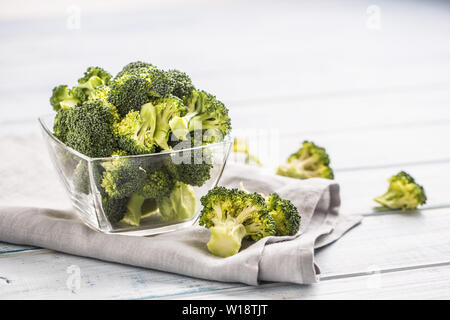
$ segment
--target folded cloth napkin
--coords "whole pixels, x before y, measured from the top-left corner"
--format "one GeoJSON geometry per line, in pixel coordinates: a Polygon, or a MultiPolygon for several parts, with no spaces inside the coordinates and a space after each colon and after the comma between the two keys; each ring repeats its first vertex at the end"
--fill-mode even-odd
{"type": "Polygon", "coordinates": [[[230,282],[240,282],[252,285],[256,285],[262,281],[271,281],[301,283],[312,283],[317,281],[319,270],[314,262],[314,249],[328,244],[342,236],[345,232],[360,222],[361,218],[356,216],[343,216],[338,214],[340,202],[339,186],[335,181],[322,179],[297,180],[265,173],[258,168],[242,165],[228,164],[219,183],[227,187],[238,187],[241,181],[249,191],[268,193],[276,192],[282,197],[291,200],[297,207],[302,216],[300,232],[295,236],[287,237],[267,237],[253,243],[248,241],[237,255],[226,258],[217,257],[209,253],[206,247],[209,238],[210,230],[196,226],[179,231],[148,237],[139,237],[105,234],[90,229],[77,219],[72,210],[60,210],[32,207],[0,206],[0,241],[47,248],[71,254],[181,274],[206,279],[230,282]]]}

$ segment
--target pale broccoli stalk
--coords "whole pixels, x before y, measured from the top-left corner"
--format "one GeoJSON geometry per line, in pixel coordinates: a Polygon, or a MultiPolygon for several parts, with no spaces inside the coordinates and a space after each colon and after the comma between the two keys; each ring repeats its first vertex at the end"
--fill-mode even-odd
{"type": "Polygon", "coordinates": [[[191,218],[193,217],[196,211],[197,203],[197,199],[194,191],[192,187],[181,182],[177,181],[172,191],[169,196],[162,198],[158,203],[161,216],[163,221],[179,221],[191,218]]]}

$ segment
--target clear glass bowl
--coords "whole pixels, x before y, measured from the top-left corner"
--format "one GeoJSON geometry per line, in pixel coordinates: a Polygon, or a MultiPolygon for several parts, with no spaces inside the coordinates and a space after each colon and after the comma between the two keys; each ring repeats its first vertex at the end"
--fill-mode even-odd
{"type": "Polygon", "coordinates": [[[100,232],[141,236],[151,235],[175,230],[192,225],[197,221],[200,211],[200,198],[216,185],[221,175],[230,152],[232,144],[231,139],[227,138],[220,142],[202,146],[152,154],[102,158],[91,158],[84,155],[67,146],[55,137],[52,132],[54,115],[47,115],[39,118],[41,129],[55,167],[67,191],[73,205],[79,217],[86,225],[100,232]],[[193,186],[183,185],[181,196],[183,201],[176,197],[165,200],[165,205],[150,199],[144,201],[142,208],[145,215],[141,217],[139,226],[124,222],[120,219],[128,210],[129,197],[111,198],[101,185],[106,169],[118,161],[126,161],[137,170],[147,172],[168,164],[174,170],[180,170],[179,166],[203,166],[206,162],[210,166],[209,177],[201,186],[193,186]],[[183,202],[182,206],[177,206],[177,210],[172,210],[171,204],[179,204],[183,202]],[[195,160],[191,162],[191,154],[195,154],[195,160]]]}

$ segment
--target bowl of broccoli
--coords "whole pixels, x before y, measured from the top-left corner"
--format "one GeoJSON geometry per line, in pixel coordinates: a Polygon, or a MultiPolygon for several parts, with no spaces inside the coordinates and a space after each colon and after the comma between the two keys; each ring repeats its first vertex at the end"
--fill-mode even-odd
{"type": "Polygon", "coordinates": [[[82,77],[71,87],[62,84],[54,88],[50,98],[54,113],[39,118],[42,131],[55,167],[81,220],[92,228],[101,232],[143,236],[176,230],[191,225],[196,222],[200,213],[200,199],[217,184],[229,155],[232,143],[229,137],[231,126],[228,110],[214,95],[195,88],[188,75],[177,70],[162,70],[148,63],[138,61],[127,64],[115,77],[100,67],[89,67],[82,77]]]}

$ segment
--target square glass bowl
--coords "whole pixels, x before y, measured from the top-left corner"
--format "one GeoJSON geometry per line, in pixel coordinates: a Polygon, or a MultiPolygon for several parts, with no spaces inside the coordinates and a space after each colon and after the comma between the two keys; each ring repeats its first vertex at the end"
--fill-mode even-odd
{"type": "Polygon", "coordinates": [[[140,236],[152,235],[176,230],[193,225],[197,221],[200,211],[200,198],[218,183],[231,149],[232,143],[231,139],[227,138],[220,142],[201,146],[175,150],[161,153],[103,158],[90,158],[67,146],[54,136],[52,131],[54,115],[48,115],[39,118],[41,129],[53,163],[79,217],[85,224],[94,229],[106,233],[122,234],[140,236]],[[175,177],[179,171],[196,181],[197,176],[205,175],[203,179],[199,179],[196,185],[190,185],[180,182],[176,182],[172,194],[158,201],[133,195],[121,196],[120,191],[126,188],[137,188],[137,181],[142,181],[142,175],[151,172],[157,172],[162,169],[175,177]],[[110,189],[108,194],[103,186],[105,177],[120,180],[119,194],[115,198],[109,195],[115,191],[110,189]],[[133,170],[118,173],[114,172],[114,166],[118,167],[124,163],[133,170]],[[143,215],[139,218],[135,213],[137,207],[141,207],[143,215]],[[109,171],[114,173],[108,176],[109,171]],[[126,212],[126,218],[122,219],[126,212]]]}

